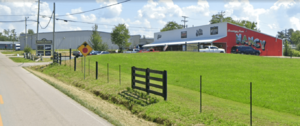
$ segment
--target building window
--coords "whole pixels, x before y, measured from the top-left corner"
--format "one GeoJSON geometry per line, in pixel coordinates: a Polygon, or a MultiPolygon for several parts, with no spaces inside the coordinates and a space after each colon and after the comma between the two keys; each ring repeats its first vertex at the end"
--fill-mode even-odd
{"type": "Polygon", "coordinates": [[[187,38],[187,31],[181,31],[181,38],[187,38]]]}
{"type": "Polygon", "coordinates": [[[218,26],[213,26],[215,27],[211,27],[210,30],[211,35],[215,35],[218,34],[218,26]]]}

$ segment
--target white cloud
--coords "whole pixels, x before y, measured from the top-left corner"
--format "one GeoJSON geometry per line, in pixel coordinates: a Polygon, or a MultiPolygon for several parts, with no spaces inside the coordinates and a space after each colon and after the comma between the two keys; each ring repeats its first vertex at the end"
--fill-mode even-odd
{"type": "Polygon", "coordinates": [[[140,17],[144,17],[152,19],[162,19],[167,17],[178,17],[182,15],[183,14],[182,10],[179,6],[174,4],[172,0],[160,0],[157,2],[152,1],[154,0],[148,0],[147,4],[145,6],[144,5],[142,9],[138,10],[138,16],[140,17]]]}
{"type": "Polygon", "coordinates": [[[294,29],[300,30],[300,19],[295,17],[291,17],[289,21],[290,21],[291,24],[294,29]]]}
{"type": "Polygon", "coordinates": [[[164,20],[160,20],[157,22],[163,26],[166,25],[167,22],[163,21],[164,20]]]}
{"type": "MultiPolygon", "coordinates": [[[[118,17],[121,14],[122,10],[122,4],[116,4],[118,5],[111,6],[100,12],[101,17],[110,18],[118,17]]],[[[118,1],[116,0],[96,0],[96,2],[101,4],[100,7],[106,6],[118,3],[118,1]]]]}
{"type": "Polygon", "coordinates": [[[71,9],[71,13],[77,13],[82,12],[82,10],[80,6],[79,8],[75,9],[71,9]]]}
{"type": "Polygon", "coordinates": [[[289,8],[295,4],[296,2],[293,0],[279,0],[275,3],[274,4],[270,9],[277,10],[281,7],[285,8],[289,8]]]}
{"type": "Polygon", "coordinates": [[[67,17],[67,19],[73,20],[77,20],[77,17],[76,17],[72,15],[69,14],[71,13],[66,13],[67,17]]]}
{"type": "Polygon", "coordinates": [[[7,15],[11,14],[11,9],[9,7],[2,5],[0,5],[0,14],[3,15],[7,15]]]}
{"type": "Polygon", "coordinates": [[[96,17],[94,14],[87,15],[87,16],[83,14],[80,15],[82,20],[86,22],[95,22],[97,18],[96,17]]]}

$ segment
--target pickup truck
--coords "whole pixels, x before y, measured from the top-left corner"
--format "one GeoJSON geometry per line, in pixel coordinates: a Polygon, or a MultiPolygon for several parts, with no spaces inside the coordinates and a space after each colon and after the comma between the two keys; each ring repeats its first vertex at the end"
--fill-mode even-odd
{"type": "Polygon", "coordinates": [[[80,56],[82,56],[81,52],[79,51],[73,51],[73,55],[77,58],[80,56]]]}
{"type": "Polygon", "coordinates": [[[208,46],[207,48],[203,49],[199,49],[199,52],[204,52],[217,53],[225,53],[225,50],[217,47],[215,46],[208,46]]]}
{"type": "Polygon", "coordinates": [[[156,51],[153,49],[148,49],[146,50],[140,50],[139,53],[154,52],[158,52],[160,51],[156,51]]]}

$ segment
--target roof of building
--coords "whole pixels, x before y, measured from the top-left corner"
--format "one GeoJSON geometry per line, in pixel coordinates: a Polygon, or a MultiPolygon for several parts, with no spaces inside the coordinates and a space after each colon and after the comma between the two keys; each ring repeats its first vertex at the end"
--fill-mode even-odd
{"type": "MultiPolygon", "coordinates": [[[[237,26],[238,27],[239,27],[249,30],[262,34],[272,37],[282,40],[282,39],[269,35],[264,33],[253,30],[248,28],[244,27],[234,24],[226,22],[221,22],[221,23],[225,23],[237,26]]],[[[207,26],[211,25],[220,24],[220,23],[217,23],[213,24],[209,24],[205,25],[197,26],[196,27],[200,27],[207,26]]],[[[170,31],[181,30],[183,29],[175,29],[174,30],[170,30],[170,31]]],[[[184,29],[195,28],[195,27],[187,27],[189,28],[184,28],[184,29]]],[[[157,32],[155,33],[159,33],[161,32],[157,32]]]]}
{"type": "Polygon", "coordinates": [[[0,44],[20,44],[20,42],[18,41],[12,42],[14,41],[0,41],[0,44]]]}

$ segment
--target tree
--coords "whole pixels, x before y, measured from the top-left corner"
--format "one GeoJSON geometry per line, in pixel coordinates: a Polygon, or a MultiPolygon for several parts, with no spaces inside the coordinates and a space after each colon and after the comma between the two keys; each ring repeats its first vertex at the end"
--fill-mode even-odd
{"type": "Polygon", "coordinates": [[[300,44],[300,31],[298,30],[294,31],[293,31],[290,36],[290,38],[291,42],[297,45],[298,44],[300,44]]]}
{"type": "Polygon", "coordinates": [[[283,54],[284,56],[288,56],[291,55],[291,46],[290,48],[289,44],[287,40],[285,40],[284,45],[284,50],[283,54]]]}
{"type": "Polygon", "coordinates": [[[96,25],[92,27],[93,31],[91,36],[89,40],[89,43],[94,50],[99,51],[106,51],[108,49],[108,45],[106,43],[102,43],[102,39],[100,35],[97,30],[98,29],[98,25],[94,24],[96,25]]]}
{"type": "Polygon", "coordinates": [[[31,29],[28,29],[28,33],[27,34],[33,35],[34,33],[35,32],[31,29]]]}
{"type": "Polygon", "coordinates": [[[277,34],[278,38],[282,39],[285,38],[286,38],[286,39],[290,44],[294,44],[292,43],[296,44],[297,42],[295,41],[298,41],[294,39],[293,41],[292,39],[292,35],[294,32],[295,31],[291,28],[287,30],[287,33],[286,30],[282,31],[278,31],[277,34]]]}
{"type": "Polygon", "coordinates": [[[258,32],[262,32],[257,28],[257,22],[253,22],[245,20],[234,20],[230,17],[224,17],[224,14],[223,13],[219,14],[212,15],[212,19],[210,20],[210,24],[220,23],[222,18],[222,22],[226,22],[234,24],[239,26],[246,27],[246,28],[254,30],[258,32]]]}
{"type": "Polygon", "coordinates": [[[160,30],[161,32],[166,31],[168,31],[178,29],[182,29],[183,27],[184,26],[180,25],[174,21],[171,21],[169,22],[164,26],[165,27],[160,30]]]}
{"type": "Polygon", "coordinates": [[[111,35],[111,39],[113,43],[114,44],[118,45],[120,50],[120,51],[124,51],[123,50],[129,42],[128,41],[129,37],[130,38],[129,31],[126,27],[125,24],[117,24],[119,25],[114,27],[116,28],[113,28],[113,31],[111,35]]]}

